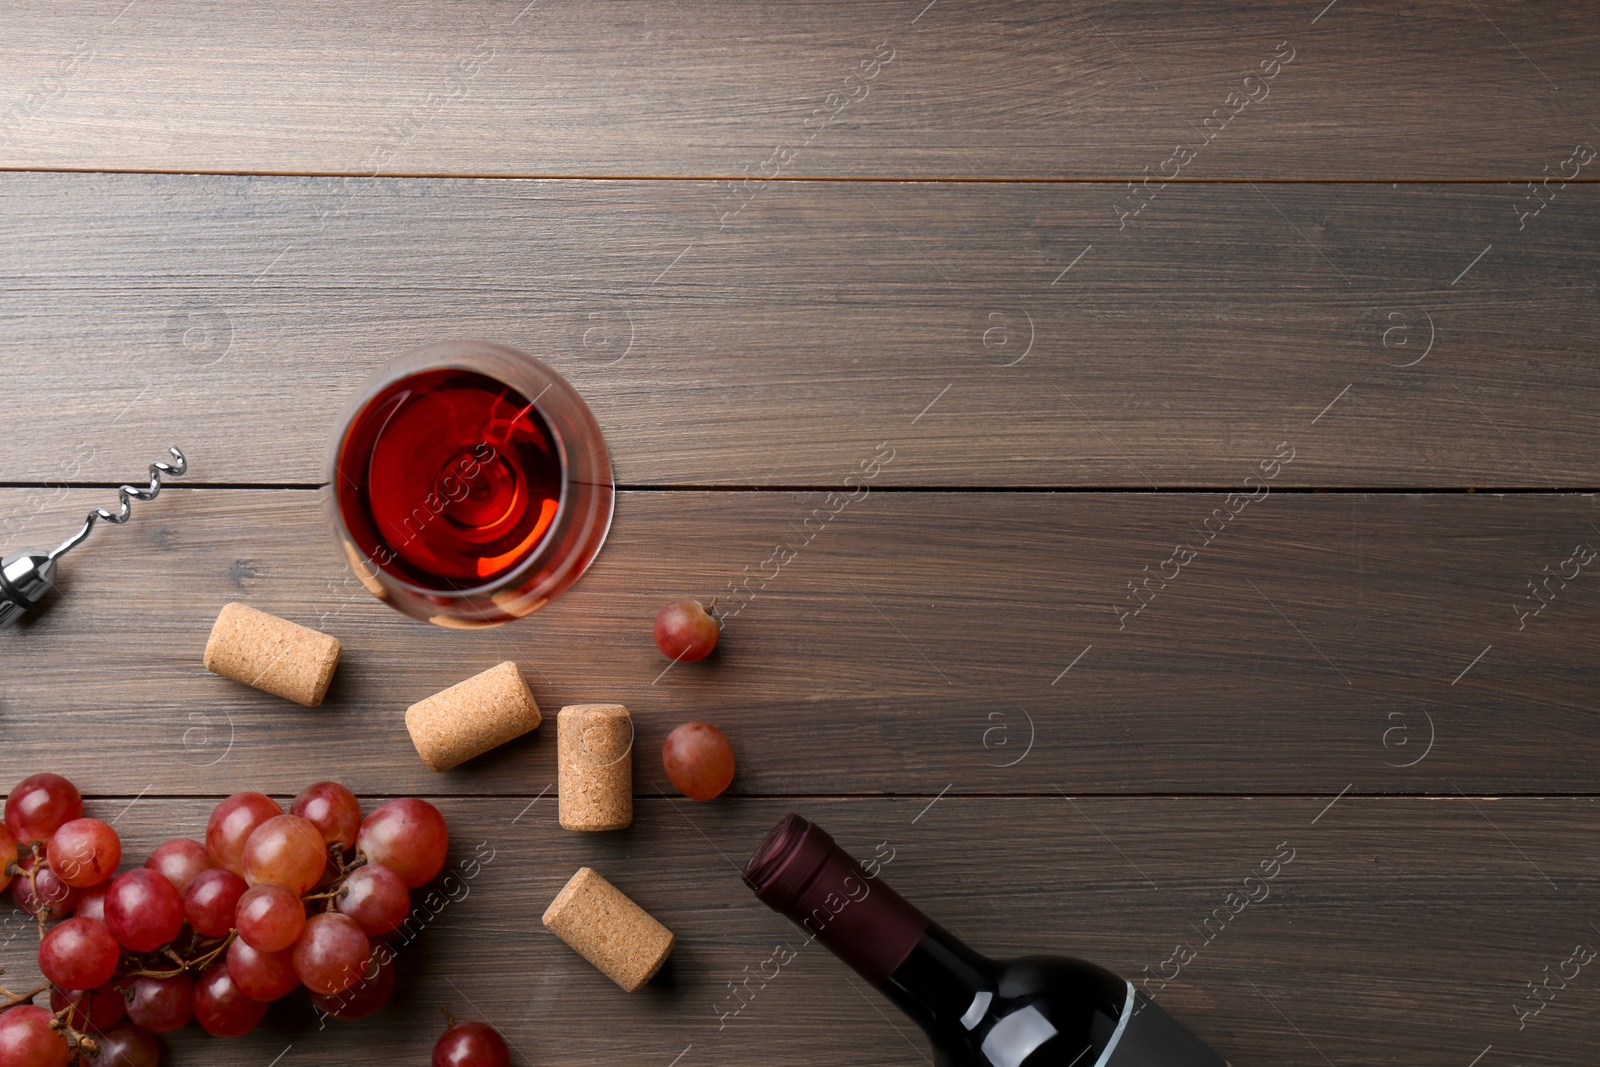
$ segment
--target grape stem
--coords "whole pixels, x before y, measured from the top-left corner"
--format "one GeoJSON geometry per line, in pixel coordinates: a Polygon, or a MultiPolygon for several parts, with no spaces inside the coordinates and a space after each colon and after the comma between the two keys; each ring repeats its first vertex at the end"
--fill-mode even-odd
{"type": "Polygon", "coordinates": [[[0,985],[0,995],[6,996],[6,1000],[0,1003],[0,1011],[8,1009],[23,1004],[32,1002],[33,998],[46,991],[50,988],[47,983],[29,992],[20,994],[12,992],[6,988],[0,985]]]}
{"type": "Polygon", "coordinates": [[[92,1056],[98,1050],[98,1045],[88,1034],[73,1027],[68,1019],[75,1007],[82,1006],[86,1018],[92,992],[86,992],[78,1004],[69,1003],[53,1015],[50,1025],[52,1029],[63,1032],[74,1047],[72,1064],[83,1065],[85,1054],[92,1056]]]}
{"type": "Polygon", "coordinates": [[[335,909],[335,901],[346,893],[346,881],[349,874],[367,862],[364,854],[357,852],[348,864],[343,859],[343,848],[338,842],[328,847],[329,858],[335,866],[338,872],[329,888],[319,893],[310,893],[302,896],[302,901],[325,901],[322,911],[327,912],[335,909]]]}
{"type": "Polygon", "coordinates": [[[202,970],[215,961],[231,944],[237,935],[237,929],[230,931],[218,944],[201,955],[187,960],[170,946],[164,946],[161,952],[178,964],[175,969],[157,969],[144,967],[124,972],[118,977],[123,978],[145,977],[162,978],[174,977],[190,970],[202,970]]]}
{"type": "Polygon", "coordinates": [[[37,881],[39,870],[48,863],[43,856],[39,842],[32,842],[29,847],[35,861],[27,873],[30,886],[31,896],[37,910],[35,916],[39,938],[42,943],[46,933],[45,923],[52,909],[49,903],[40,904],[37,881]]]}
{"type": "Polygon", "coordinates": [[[318,893],[308,894],[302,897],[302,901],[325,900],[335,899],[345,894],[347,888],[341,883],[330,889],[324,892],[318,893]]]}

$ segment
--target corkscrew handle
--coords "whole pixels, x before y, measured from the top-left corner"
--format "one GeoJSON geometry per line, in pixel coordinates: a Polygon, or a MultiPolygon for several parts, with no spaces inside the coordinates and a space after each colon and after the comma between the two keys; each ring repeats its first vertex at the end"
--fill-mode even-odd
{"type": "Polygon", "coordinates": [[[161,491],[163,476],[181,476],[187,469],[186,459],[178,447],[170,447],[173,463],[159,461],[151,464],[148,488],[124,484],[119,490],[119,506],[115,512],[100,507],[89,512],[81,528],[51,552],[27,551],[0,559],[0,631],[9,628],[40,602],[54,585],[59,558],[83,542],[99,520],[121,525],[131,517],[131,500],[152,501],[161,491]]]}

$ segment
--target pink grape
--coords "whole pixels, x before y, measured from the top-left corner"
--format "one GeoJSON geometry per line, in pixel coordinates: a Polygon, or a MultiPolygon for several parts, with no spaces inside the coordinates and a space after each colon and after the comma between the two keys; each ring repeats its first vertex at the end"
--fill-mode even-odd
{"type": "Polygon", "coordinates": [[[703,659],[715,649],[719,635],[719,626],[701,604],[691,599],[679,599],[669,603],[660,610],[654,622],[654,638],[662,654],[675,661],[691,662],[703,659]]]}
{"type": "Polygon", "coordinates": [[[668,776],[675,787],[687,797],[697,800],[710,800],[721,794],[731,783],[735,770],[734,752],[725,735],[713,725],[702,722],[691,722],[680,725],[670,732],[663,745],[663,763],[668,776]]]}
{"type": "Polygon", "coordinates": [[[123,1023],[93,1036],[97,1050],[87,1055],[84,1061],[86,1067],[160,1067],[161,1049],[158,1039],[152,1034],[131,1023],[123,1023]]]}
{"type": "Polygon", "coordinates": [[[381,865],[369,863],[355,869],[346,878],[343,891],[337,899],[337,910],[354,919],[369,936],[381,936],[392,932],[405,920],[410,910],[410,893],[400,876],[390,869],[381,865]]]}
{"type": "Polygon", "coordinates": [[[78,818],[65,823],[56,830],[46,849],[46,857],[50,865],[68,885],[78,888],[88,888],[111,879],[121,859],[121,842],[114,829],[102,821],[91,818],[78,818]]]}
{"type": "Polygon", "coordinates": [[[205,843],[213,864],[243,875],[242,858],[246,843],[255,829],[270,818],[282,814],[282,809],[274,800],[259,793],[243,792],[229,797],[217,805],[208,822],[205,843]]]}
{"type": "Polygon", "coordinates": [[[333,994],[342,992],[361,979],[369,960],[371,952],[370,940],[353,919],[338,912],[324,912],[311,917],[293,948],[294,967],[301,980],[312,993],[333,994]]]}
{"type": "Polygon", "coordinates": [[[186,892],[190,884],[197,875],[213,866],[205,846],[199,842],[186,838],[176,838],[165,842],[153,850],[143,865],[166,876],[181,894],[186,892]]]}
{"type": "Polygon", "coordinates": [[[279,883],[265,882],[251,887],[242,894],[236,907],[234,923],[241,937],[259,951],[276,952],[289,948],[301,934],[306,924],[305,909],[298,895],[279,883]]]}
{"type": "Polygon", "coordinates": [[[385,948],[381,946],[375,949],[361,978],[347,989],[335,994],[312,994],[310,999],[318,1010],[332,1017],[347,1021],[359,1020],[373,1014],[389,1000],[395,986],[396,976],[394,956],[385,948]]]}
{"type": "Polygon", "coordinates": [[[228,973],[236,988],[244,995],[254,1000],[268,1002],[281,998],[299,986],[300,982],[294,968],[292,950],[273,952],[261,952],[242,940],[235,940],[229,947],[226,957],[228,973]]]}
{"type": "Polygon", "coordinates": [[[196,933],[206,937],[223,937],[233,928],[238,902],[249,886],[242,877],[226,869],[213,867],[198,873],[190,883],[184,897],[184,916],[196,933]]]}
{"type": "Polygon", "coordinates": [[[103,1031],[126,1017],[126,1001],[110,982],[90,990],[67,990],[52,986],[50,993],[50,1008],[53,1013],[67,1012],[64,1018],[68,1025],[80,1031],[103,1031]]]}
{"type": "Polygon", "coordinates": [[[264,882],[277,882],[287,886],[298,895],[308,892],[321,878],[328,863],[327,847],[317,826],[300,816],[284,814],[268,819],[254,830],[247,841],[242,858],[244,878],[252,885],[264,882]]]}
{"type": "Polygon", "coordinates": [[[443,867],[448,853],[448,831],[443,817],[434,806],[416,798],[399,798],[380,805],[364,819],[357,841],[357,849],[368,861],[393,869],[408,888],[417,888],[429,882],[443,867]]]}
{"type": "Polygon", "coordinates": [[[290,812],[315,824],[328,844],[338,844],[344,851],[354,846],[362,819],[360,803],[350,790],[337,782],[323,781],[307,787],[296,796],[291,805],[290,812]]]}
{"type": "Polygon", "coordinates": [[[5,889],[10,883],[13,876],[7,870],[10,863],[18,858],[18,845],[16,839],[9,828],[0,826],[0,890],[5,889]]]}
{"type": "Polygon", "coordinates": [[[179,1029],[187,1024],[193,1016],[193,1001],[194,983],[186,974],[178,974],[165,977],[141,976],[119,982],[128,991],[127,1016],[132,1022],[144,1029],[155,1032],[165,1032],[179,1029]]]}
{"type": "Polygon", "coordinates": [[[18,843],[47,842],[59,827],[82,816],[82,800],[78,790],[70,781],[60,775],[46,772],[29,776],[12,789],[5,804],[5,824],[18,843]]]}
{"type": "Polygon", "coordinates": [[[482,1022],[468,1021],[452,1025],[439,1039],[432,1054],[432,1067],[511,1067],[510,1051],[503,1037],[492,1027],[482,1022]]]}
{"type": "Polygon", "coordinates": [[[52,1014],[45,1008],[31,1004],[22,1004],[0,1014],[0,1064],[4,1067],[64,1067],[68,1063],[71,1051],[65,1036],[50,1027],[52,1014]]]}
{"type": "Polygon", "coordinates": [[[28,875],[36,868],[36,861],[32,853],[22,855],[18,862],[21,871],[12,884],[12,894],[17,905],[32,918],[62,919],[72,914],[79,896],[79,890],[66,885],[55,871],[46,866],[38,869],[36,880],[28,875]]]}
{"type": "Polygon", "coordinates": [[[184,921],[183,899],[170,881],[162,875],[146,868],[137,868],[120,875],[112,881],[105,899],[105,924],[120,943],[135,952],[151,952],[178,937],[184,921]]]}
{"type": "Polygon", "coordinates": [[[57,986],[68,989],[92,989],[110,980],[115,972],[120,953],[117,940],[102,922],[75,916],[52,927],[40,943],[38,960],[41,971],[46,979],[57,986]]]}
{"type": "Polygon", "coordinates": [[[219,962],[213,964],[204,971],[194,986],[194,1017],[201,1027],[214,1036],[223,1037],[240,1036],[249,1032],[259,1024],[266,1013],[268,1005],[245,996],[232,981],[225,963],[219,962]]]}

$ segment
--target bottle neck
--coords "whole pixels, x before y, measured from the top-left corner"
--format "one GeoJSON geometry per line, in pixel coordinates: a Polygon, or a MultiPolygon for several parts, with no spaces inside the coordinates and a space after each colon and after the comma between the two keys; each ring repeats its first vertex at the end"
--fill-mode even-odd
{"type": "Polygon", "coordinates": [[[992,992],[995,965],[930,920],[880,879],[876,866],[868,870],[837,845],[825,831],[791,814],[770,834],[744,871],[745,879],[763,902],[793,921],[889,997],[897,1006],[930,1031],[963,1017],[971,1008],[981,1015],[988,1004],[983,994],[992,992]]]}
{"type": "Polygon", "coordinates": [[[807,936],[820,942],[874,985],[881,987],[919,944],[931,922],[878,878],[876,867],[870,872],[836,844],[824,830],[790,814],[772,832],[744,870],[744,877],[759,899],[800,926],[807,936]]]}

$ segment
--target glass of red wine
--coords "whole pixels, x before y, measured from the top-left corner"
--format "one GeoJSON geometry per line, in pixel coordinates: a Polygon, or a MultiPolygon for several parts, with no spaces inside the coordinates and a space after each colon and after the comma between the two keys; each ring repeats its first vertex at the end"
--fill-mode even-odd
{"type": "Polygon", "coordinates": [[[408,351],[372,376],[349,407],[335,438],[330,459],[329,520],[356,576],[369,591],[408,615],[450,628],[491,627],[534,612],[576,582],[596,556],[607,534],[613,512],[614,486],[608,451],[594,415],[572,386],[546,364],[513,348],[479,341],[445,341],[408,351]]]}

